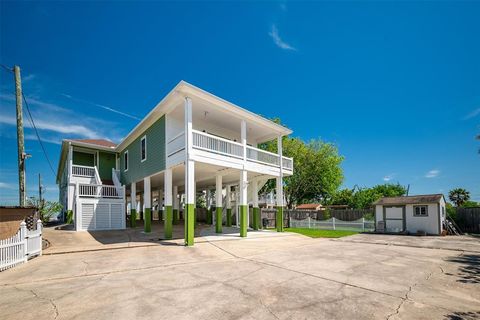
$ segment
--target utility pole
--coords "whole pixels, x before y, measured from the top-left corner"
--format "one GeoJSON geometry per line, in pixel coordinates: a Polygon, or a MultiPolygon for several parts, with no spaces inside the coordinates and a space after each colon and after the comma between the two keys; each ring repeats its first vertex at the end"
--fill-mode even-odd
{"type": "Polygon", "coordinates": [[[39,172],[38,177],[39,199],[39,204],[41,207],[42,203],[42,188],[41,179],[41,175],[39,172]]]}
{"type": "Polygon", "coordinates": [[[22,113],[22,91],[21,82],[20,67],[15,64],[14,69],[15,84],[16,102],[17,131],[18,160],[19,186],[19,203],[21,207],[24,207],[26,203],[25,180],[25,160],[26,156],[24,146],[23,114],[22,113]]]}

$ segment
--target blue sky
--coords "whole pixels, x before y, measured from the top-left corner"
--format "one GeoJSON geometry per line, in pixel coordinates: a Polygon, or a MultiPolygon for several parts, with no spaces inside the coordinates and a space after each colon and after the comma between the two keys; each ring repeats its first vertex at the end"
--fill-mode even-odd
{"type": "MultiPolygon", "coordinates": [[[[344,157],[345,186],[370,186],[388,181],[410,184],[411,194],[446,192],[453,187],[467,187],[474,199],[480,201],[480,143],[473,138],[480,132],[480,2],[337,2],[303,3],[292,2],[204,3],[129,3],[5,2],[0,3],[0,63],[10,66],[18,63],[22,69],[24,91],[53,165],[57,169],[61,138],[108,138],[117,142],[178,82],[182,79],[266,117],[278,117],[302,139],[320,138],[335,143],[344,157]]],[[[16,149],[12,76],[1,69],[0,78],[0,203],[16,204],[17,199],[16,149]]],[[[58,198],[54,177],[31,130],[26,128],[26,149],[32,156],[27,165],[27,193],[36,195],[37,173],[42,172],[47,198],[58,198]]]]}

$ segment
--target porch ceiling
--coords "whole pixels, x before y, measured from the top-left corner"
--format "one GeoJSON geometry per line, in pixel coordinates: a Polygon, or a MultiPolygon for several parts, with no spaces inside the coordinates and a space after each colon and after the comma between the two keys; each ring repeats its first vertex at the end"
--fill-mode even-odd
{"type": "MultiPolygon", "coordinates": [[[[221,172],[223,185],[231,184],[234,185],[239,183],[240,171],[235,169],[217,166],[199,162],[195,162],[195,177],[197,190],[208,188],[215,188],[216,178],[217,172],[221,172]]],[[[178,186],[179,192],[184,192],[185,170],[185,165],[180,165],[173,168],[173,186],[178,186]]],[[[164,189],[164,171],[155,175],[151,176],[151,190],[154,191],[158,189],[164,189]]],[[[275,178],[274,176],[264,175],[253,172],[248,172],[248,181],[256,177],[268,179],[275,178]]],[[[143,181],[136,182],[136,188],[137,192],[143,192],[143,181]]]]}

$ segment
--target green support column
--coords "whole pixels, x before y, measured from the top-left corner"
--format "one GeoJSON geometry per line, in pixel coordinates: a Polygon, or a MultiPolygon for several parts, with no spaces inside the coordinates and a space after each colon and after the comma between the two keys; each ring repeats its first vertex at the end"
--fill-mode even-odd
{"type": "Polygon", "coordinates": [[[172,233],[173,228],[172,224],[173,220],[173,207],[171,206],[165,206],[165,216],[164,229],[165,239],[172,239],[172,233]]]}
{"type": "Polygon", "coordinates": [[[276,226],[277,232],[283,232],[284,230],[284,226],[283,211],[283,207],[277,207],[276,218],[276,226]]]}
{"type": "Polygon", "coordinates": [[[232,225],[232,210],[231,208],[227,208],[226,213],[227,214],[226,219],[226,225],[227,227],[231,227],[232,225]]]}
{"type": "Polygon", "coordinates": [[[222,233],[222,215],[223,211],[222,207],[216,207],[216,233],[222,233]]]}
{"type": "Polygon", "coordinates": [[[258,230],[260,227],[260,208],[253,208],[253,228],[254,230],[258,230]]]}
{"type": "Polygon", "coordinates": [[[131,228],[135,228],[136,226],[136,209],[131,209],[130,220],[130,226],[131,228]]]}
{"type": "Polygon", "coordinates": [[[151,208],[145,208],[144,211],[144,232],[146,233],[150,233],[151,231],[151,208]]]}
{"type": "Polygon", "coordinates": [[[242,237],[246,237],[247,235],[247,226],[248,210],[248,206],[246,205],[239,205],[239,210],[240,216],[239,221],[240,219],[240,236],[242,237]]]}
{"type": "Polygon", "coordinates": [[[185,231],[185,245],[188,246],[192,246],[194,243],[194,235],[195,215],[195,211],[194,204],[186,204],[185,207],[184,211],[185,231]]]}
{"type": "Polygon", "coordinates": [[[180,219],[179,218],[179,210],[177,209],[173,209],[173,225],[179,224],[178,223],[180,219]]]}

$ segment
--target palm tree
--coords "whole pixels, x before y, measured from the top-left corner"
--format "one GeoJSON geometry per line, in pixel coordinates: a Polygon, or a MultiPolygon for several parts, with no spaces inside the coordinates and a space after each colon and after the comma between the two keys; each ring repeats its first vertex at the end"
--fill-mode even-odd
{"type": "Polygon", "coordinates": [[[470,193],[466,190],[462,188],[458,188],[451,190],[449,193],[449,198],[455,205],[457,207],[461,206],[464,202],[469,200],[470,198],[470,193]]]}

